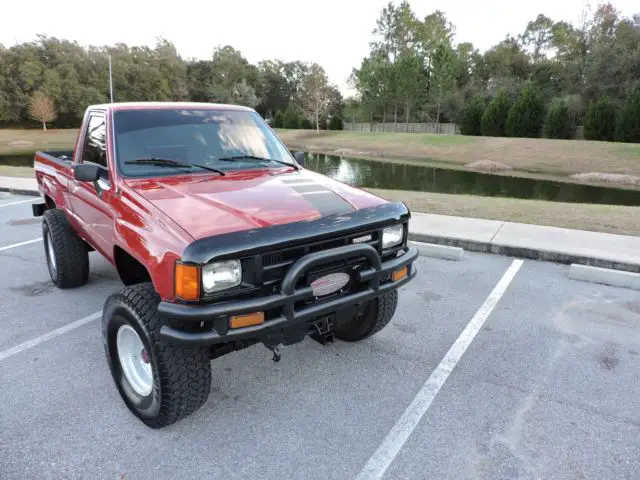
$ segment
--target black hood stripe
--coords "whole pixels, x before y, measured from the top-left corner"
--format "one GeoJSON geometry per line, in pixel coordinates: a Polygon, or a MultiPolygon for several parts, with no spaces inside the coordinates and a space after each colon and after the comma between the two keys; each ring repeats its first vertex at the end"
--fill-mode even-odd
{"type": "Polygon", "coordinates": [[[290,188],[299,193],[303,194],[309,192],[324,191],[328,192],[332,192],[331,190],[319,184],[315,183],[314,184],[296,185],[291,185],[290,188]]]}
{"type": "Polygon", "coordinates": [[[281,179],[281,182],[288,185],[302,183],[308,184],[309,183],[317,183],[312,179],[302,177],[300,178],[289,178],[281,179]]]}
{"type": "Polygon", "coordinates": [[[309,184],[307,185],[292,185],[291,188],[305,198],[323,217],[329,215],[345,213],[351,212],[355,210],[353,206],[341,197],[331,190],[319,184],[309,184]]]}

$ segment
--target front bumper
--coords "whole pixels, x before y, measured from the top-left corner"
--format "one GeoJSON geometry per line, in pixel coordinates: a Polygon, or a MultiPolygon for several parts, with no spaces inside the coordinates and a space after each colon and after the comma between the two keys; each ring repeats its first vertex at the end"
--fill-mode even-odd
{"type": "Polygon", "coordinates": [[[278,293],[263,297],[201,305],[187,305],[161,301],[157,310],[167,319],[175,319],[184,324],[196,326],[206,323],[212,324],[212,328],[201,330],[175,328],[165,322],[160,331],[161,338],[171,342],[194,345],[213,345],[242,340],[260,340],[277,337],[287,329],[305,327],[316,319],[374,299],[400,287],[416,276],[417,272],[413,263],[419,255],[416,246],[407,246],[404,254],[382,263],[379,253],[371,245],[355,244],[308,254],[293,264],[284,278],[278,293]],[[309,271],[319,266],[361,257],[367,259],[363,267],[354,273],[350,290],[336,297],[323,301],[319,299],[300,308],[300,303],[315,299],[311,285],[298,285],[309,271]],[[229,317],[260,311],[277,311],[278,315],[259,325],[229,330],[229,317]],[[408,271],[405,277],[397,281],[390,279],[391,274],[407,266],[408,271]]]}

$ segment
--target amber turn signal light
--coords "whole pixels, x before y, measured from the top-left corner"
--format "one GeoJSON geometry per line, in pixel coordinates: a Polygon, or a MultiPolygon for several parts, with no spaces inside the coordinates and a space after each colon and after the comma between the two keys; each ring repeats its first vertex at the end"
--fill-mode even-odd
{"type": "Polygon", "coordinates": [[[256,312],[250,314],[234,316],[230,317],[230,328],[232,329],[245,327],[257,325],[264,323],[264,312],[256,312]]]}
{"type": "Polygon", "coordinates": [[[198,267],[193,265],[187,265],[176,263],[175,278],[175,290],[176,296],[184,300],[192,301],[199,300],[200,294],[200,271],[198,267]]]}
{"type": "Polygon", "coordinates": [[[408,273],[408,269],[406,266],[394,272],[393,271],[392,278],[394,282],[396,282],[403,279],[403,278],[407,277],[408,273]]]}

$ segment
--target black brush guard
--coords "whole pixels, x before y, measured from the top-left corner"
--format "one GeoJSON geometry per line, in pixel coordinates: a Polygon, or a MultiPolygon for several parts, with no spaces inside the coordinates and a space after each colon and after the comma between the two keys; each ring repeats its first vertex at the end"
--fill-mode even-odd
{"type": "Polygon", "coordinates": [[[193,345],[217,345],[237,341],[250,340],[261,341],[267,345],[279,343],[286,335],[287,330],[303,333],[294,336],[295,340],[286,343],[301,341],[319,318],[363,304],[400,287],[414,278],[417,272],[413,263],[419,255],[416,246],[406,246],[397,257],[383,262],[377,250],[368,244],[354,244],[308,254],[298,260],[290,267],[281,284],[279,292],[268,296],[208,304],[190,305],[167,302],[160,302],[158,310],[165,318],[165,323],[161,328],[160,335],[165,341],[193,345]],[[311,285],[298,285],[313,268],[355,258],[364,258],[363,267],[354,272],[351,282],[356,287],[341,295],[328,300],[316,299],[311,285]],[[233,316],[277,310],[281,313],[259,325],[229,330],[229,318],[233,316]],[[184,324],[198,326],[208,324],[213,326],[204,329],[176,328],[170,325],[172,318],[184,324]],[[392,273],[407,266],[407,275],[397,281],[391,280],[392,273]],[[311,301],[309,305],[298,306],[305,301],[311,301]]]}

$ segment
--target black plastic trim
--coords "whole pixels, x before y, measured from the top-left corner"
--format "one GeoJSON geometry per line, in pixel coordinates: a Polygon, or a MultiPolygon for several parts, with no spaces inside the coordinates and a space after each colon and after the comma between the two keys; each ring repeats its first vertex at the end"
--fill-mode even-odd
{"type": "Polygon", "coordinates": [[[196,323],[213,320],[217,318],[269,310],[282,307],[281,315],[262,324],[223,332],[214,329],[196,332],[174,328],[168,325],[162,325],[160,335],[164,340],[195,345],[209,345],[229,342],[248,338],[263,337],[270,332],[304,322],[310,321],[320,316],[373,299],[403,285],[415,277],[417,272],[413,263],[419,256],[416,246],[409,246],[404,254],[386,262],[381,262],[377,251],[371,246],[364,244],[357,244],[313,253],[299,259],[290,269],[282,283],[280,292],[269,296],[207,305],[186,305],[167,302],[161,302],[158,307],[158,312],[166,317],[196,323]],[[296,310],[293,306],[299,301],[313,298],[313,292],[310,286],[295,288],[298,281],[308,270],[320,264],[359,256],[367,258],[371,266],[360,273],[356,281],[365,287],[361,290],[296,310]],[[409,267],[408,276],[396,282],[380,283],[392,272],[404,266],[409,267]]]}
{"type": "Polygon", "coordinates": [[[297,244],[323,240],[336,235],[349,235],[363,229],[373,230],[401,222],[408,222],[411,215],[409,210],[403,202],[394,202],[357,210],[352,212],[329,215],[316,220],[302,221],[218,235],[197,240],[191,243],[183,252],[182,259],[184,263],[205,264],[215,260],[222,260],[252,255],[286,248],[297,244]]]}

